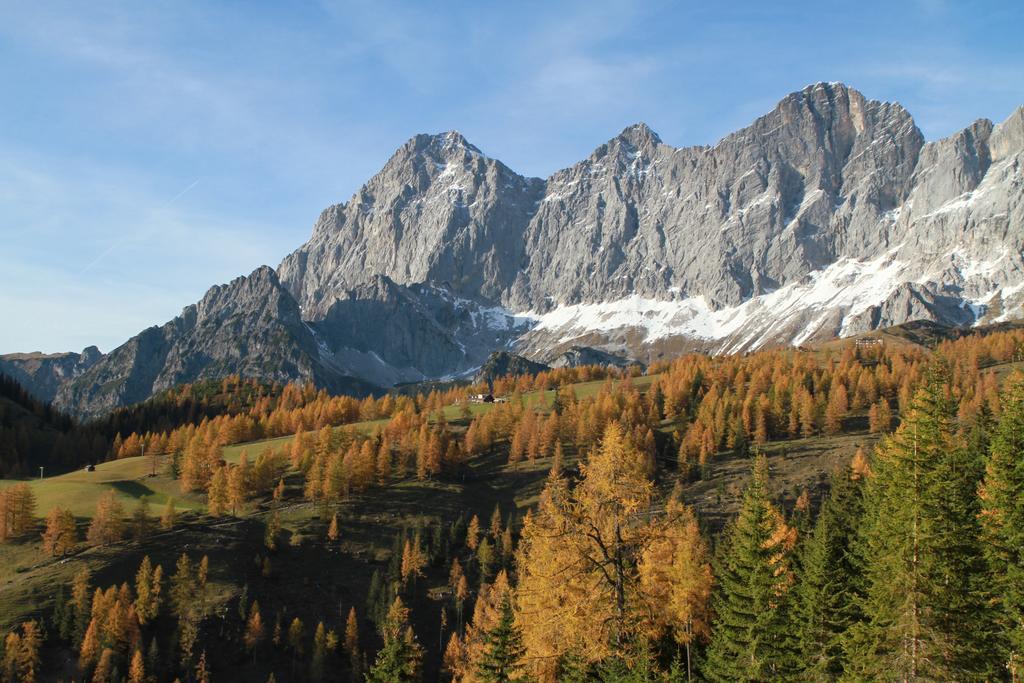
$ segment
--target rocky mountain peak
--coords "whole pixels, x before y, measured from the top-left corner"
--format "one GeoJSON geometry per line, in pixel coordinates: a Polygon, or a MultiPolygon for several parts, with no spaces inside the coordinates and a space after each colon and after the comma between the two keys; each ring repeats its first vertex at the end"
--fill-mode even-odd
{"type": "Polygon", "coordinates": [[[413,137],[395,153],[392,159],[404,163],[411,159],[422,159],[437,162],[475,158],[488,158],[481,150],[471,143],[458,131],[453,130],[436,134],[419,134],[413,137]]]}
{"type": "Polygon", "coordinates": [[[995,126],[992,132],[990,144],[991,153],[993,161],[999,161],[1024,148],[1024,106],[1020,106],[1003,122],[995,126]]]}
{"type": "Polygon", "coordinates": [[[639,122],[625,128],[613,141],[626,146],[635,151],[651,149],[662,143],[661,137],[645,123],[639,122]]]}
{"type": "Polygon", "coordinates": [[[103,355],[97,346],[91,345],[82,350],[80,357],[81,361],[87,365],[90,365],[96,362],[103,355]]]}
{"type": "MultiPolygon", "coordinates": [[[[587,161],[582,162],[584,166],[604,164],[606,162],[628,166],[639,163],[637,160],[650,160],[655,155],[657,148],[663,144],[659,136],[646,124],[641,122],[627,127],[620,133],[594,150],[587,161]]],[[[580,168],[580,163],[576,166],[557,173],[556,178],[580,168]]]]}

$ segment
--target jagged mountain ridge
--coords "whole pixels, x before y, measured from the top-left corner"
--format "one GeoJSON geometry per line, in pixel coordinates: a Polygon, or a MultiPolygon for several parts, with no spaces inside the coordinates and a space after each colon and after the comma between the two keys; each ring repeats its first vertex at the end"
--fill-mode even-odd
{"type": "Polygon", "coordinates": [[[299,378],[314,381],[332,390],[365,393],[374,387],[366,382],[342,375],[324,366],[313,332],[301,318],[296,300],[281,286],[274,269],[263,265],[248,276],[211,288],[197,304],[186,307],[180,315],[162,326],[149,328],[106,355],[73,380],[61,386],[55,397],[55,405],[83,417],[96,417],[121,406],[139,402],[178,384],[236,373],[276,381],[287,381],[299,378]]]}
{"type": "MultiPolygon", "coordinates": [[[[351,375],[379,385],[469,374],[494,350],[509,348],[539,361],[551,361],[571,346],[588,346],[646,361],[680,350],[730,351],[828,338],[918,319],[963,325],[1020,315],[1024,299],[1022,176],[1024,108],[997,126],[983,119],[947,139],[926,143],[909,113],[897,104],[876,102],[841,84],[816,84],[786,97],[767,115],[710,147],[673,148],[642,124],[631,126],[579,163],[543,179],[521,177],[453,132],[410,139],[350,201],[327,208],[316,222],[311,239],[279,264],[274,296],[293,303],[279,308],[282,321],[249,310],[246,325],[215,319],[201,329],[167,323],[168,368],[148,371],[135,390],[114,390],[115,401],[139,400],[152,377],[154,386],[213,371],[276,372],[329,385],[351,375]],[[239,347],[231,335],[276,325],[284,346],[239,347]]],[[[129,384],[137,373],[122,346],[58,393],[58,404],[80,411],[111,403],[84,387],[129,384]]]]}
{"type": "Polygon", "coordinates": [[[860,93],[839,84],[817,84],[787,97],[752,125],[710,147],[673,148],[640,123],[600,147],[587,159],[542,181],[517,176],[454,133],[424,139],[421,135],[403,147],[350,202],[325,211],[310,241],[283,261],[279,269],[284,283],[303,304],[305,314],[314,319],[329,307],[333,291],[383,272],[397,283],[432,282],[467,297],[485,296],[509,309],[532,314],[539,324],[516,348],[531,355],[545,355],[551,345],[589,337],[596,330],[618,332],[614,351],[637,353],[636,338],[690,338],[709,351],[747,348],[854,332],[920,317],[971,324],[981,310],[1020,310],[1021,292],[1018,288],[1003,302],[1001,285],[1021,282],[1021,238],[1010,229],[1020,223],[1020,151],[1024,147],[1024,126],[1020,109],[998,127],[982,119],[950,138],[926,144],[909,113],[899,105],[866,100],[860,93]],[[863,290],[885,278],[883,290],[837,302],[829,315],[789,300],[827,295],[830,289],[863,290]],[[523,215],[523,204],[542,190],[531,215],[523,215]],[[736,329],[758,329],[762,334],[736,339],[736,329]],[[644,318],[658,320],[658,335],[645,328],[644,318]],[[637,315],[619,315],[622,306],[637,315]]]}

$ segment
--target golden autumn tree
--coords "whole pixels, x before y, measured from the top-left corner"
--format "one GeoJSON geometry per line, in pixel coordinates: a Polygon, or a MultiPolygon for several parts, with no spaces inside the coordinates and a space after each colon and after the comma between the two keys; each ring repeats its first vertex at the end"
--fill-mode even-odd
{"type": "Polygon", "coordinates": [[[132,657],[129,669],[128,683],[145,683],[146,679],[144,659],[140,650],[136,649],[132,657]]]}
{"type": "Polygon", "coordinates": [[[355,607],[351,607],[347,617],[344,638],[344,649],[353,670],[357,669],[360,661],[358,620],[355,607]]]}
{"type": "Polygon", "coordinates": [[[256,652],[258,646],[265,639],[265,630],[260,611],[258,602],[254,601],[251,605],[244,635],[244,640],[245,646],[248,651],[252,652],[255,660],[256,652]]]}
{"type": "Polygon", "coordinates": [[[43,547],[45,552],[52,556],[64,556],[77,545],[77,533],[75,520],[73,515],[69,510],[58,507],[54,507],[47,516],[46,529],[43,534],[43,547]]]}
{"type": "Polygon", "coordinates": [[[825,411],[824,422],[824,430],[826,434],[833,435],[839,433],[842,428],[842,421],[848,411],[848,398],[846,389],[842,383],[836,382],[833,386],[830,392],[825,411]]]}
{"type": "Polygon", "coordinates": [[[710,630],[710,602],[713,580],[708,548],[700,532],[698,522],[692,510],[674,498],[668,502],[666,518],[658,522],[650,543],[642,552],[639,564],[641,588],[652,618],[650,636],[657,638],[667,633],[686,650],[687,670],[692,667],[691,646],[696,639],[708,637],[710,630]]]}
{"type": "Polygon", "coordinates": [[[169,497],[166,504],[160,520],[160,526],[162,530],[168,530],[172,528],[176,520],[176,512],[174,499],[169,497]]]}
{"type": "Polygon", "coordinates": [[[889,433],[892,428],[893,417],[888,401],[883,398],[876,403],[872,405],[869,411],[869,430],[873,433],[889,433]]]}
{"type": "Polygon", "coordinates": [[[30,486],[26,483],[20,483],[8,488],[0,489],[0,542],[6,541],[7,539],[20,536],[27,532],[32,525],[35,516],[36,500],[30,486]]]}
{"type": "Polygon", "coordinates": [[[456,631],[452,638],[460,641],[454,645],[449,644],[445,663],[455,680],[461,683],[474,683],[479,680],[476,674],[478,667],[488,648],[488,635],[497,626],[501,616],[502,603],[510,598],[511,589],[506,571],[501,570],[492,584],[482,584],[474,608],[473,616],[461,638],[456,631]]]}
{"type": "Polygon", "coordinates": [[[476,551],[480,538],[480,522],[478,516],[474,515],[471,519],[467,528],[466,535],[466,544],[470,551],[476,551]]]}
{"type": "Polygon", "coordinates": [[[124,511],[121,503],[113,490],[109,490],[97,503],[96,511],[87,534],[88,542],[100,545],[106,545],[122,540],[124,533],[124,511]]]}
{"type": "Polygon", "coordinates": [[[423,576],[423,569],[426,567],[428,559],[422,549],[421,539],[418,532],[411,541],[407,539],[404,545],[400,570],[402,579],[404,583],[414,582],[415,578],[423,576]]]}
{"type": "Polygon", "coordinates": [[[163,573],[162,566],[158,565],[154,568],[147,554],[143,559],[136,575],[135,588],[136,595],[134,605],[136,614],[140,624],[145,624],[156,617],[162,603],[163,573]]]}
{"type": "Polygon", "coordinates": [[[581,467],[583,480],[571,491],[563,478],[553,473],[544,490],[538,512],[524,520],[519,561],[520,578],[516,599],[517,622],[522,630],[524,645],[535,676],[548,680],[554,677],[557,659],[570,652],[585,662],[598,662],[612,655],[625,656],[643,631],[643,595],[636,563],[652,537],[647,518],[653,495],[653,483],[645,476],[646,458],[624,435],[620,426],[612,421],[606,428],[601,444],[581,467]]]}
{"type": "Polygon", "coordinates": [[[21,624],[21,632],[13,631],[8,634],[4,640],[0,652],[3,656],[0,662],[0,678],[4,681],[27,683],[35,683],[38,679],[38,671],[41,665],[40,650],[42,642],[42,631],[37,621],[28,621],[21,624]]]}
{"type": "Polygon", "coordinates": [[[215,471],[210,481],[207,504],[210,515],[215,516],[221,516],[226,512],[229,503],[228,498],[228,488],[227,467],[218,467],[215,471]]]}
{"type": "Polygon", "coordinates": [[[230,468],[227,475],[226,490],[226,504],[231,510],[231,514],[235,516],[244,508],[249,492],[251,476],[246,454],[243,452],[238,465],[230,468]]]}

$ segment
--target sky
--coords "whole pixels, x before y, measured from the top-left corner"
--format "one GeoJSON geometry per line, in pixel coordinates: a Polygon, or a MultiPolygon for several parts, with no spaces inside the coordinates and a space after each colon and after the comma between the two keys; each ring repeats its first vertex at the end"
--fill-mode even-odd
{"type": "Polygon", "coordinates": [[[771,2],[531,2],[273,2],[241,1],[63,2],[0,0],[0,352],[80,350],[93,343],[106,353],[146,327],[164,323],[215,285],[280,260],[306,240],[320,211],[353,195],[408,137],[458,129],[475,145],[522,174],[544,177],[581,159],[627,126],[643,120],[671,145],[710,144],[765,113],[787,94],[818,81],[843,81],[873,99],[902,102],[929,141],[948,135],[983,117],[999,122],[1024,102],[1024,3],[954,0],[771,2]]]}

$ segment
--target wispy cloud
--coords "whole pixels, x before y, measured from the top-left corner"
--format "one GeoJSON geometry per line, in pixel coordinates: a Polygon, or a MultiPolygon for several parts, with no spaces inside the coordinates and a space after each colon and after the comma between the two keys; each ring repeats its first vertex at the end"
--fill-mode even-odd
{"type": "MultiPolygon", "coordinates": [[[[90,270],[103,259],[119,247],[126,244],[130,237],[126,235],[116,241],[103,251],[95,258],[89,262],[79,271],[79,276],[90,270]]],[[[166,202],[158,206],[157,211],[167,209],[199,183],[199,179],[197,178],[166,202]]],[[[141,240],[151,236],[156,230],[152,228],[146,233],[137,235],[134,239],[141,240]]]]}

